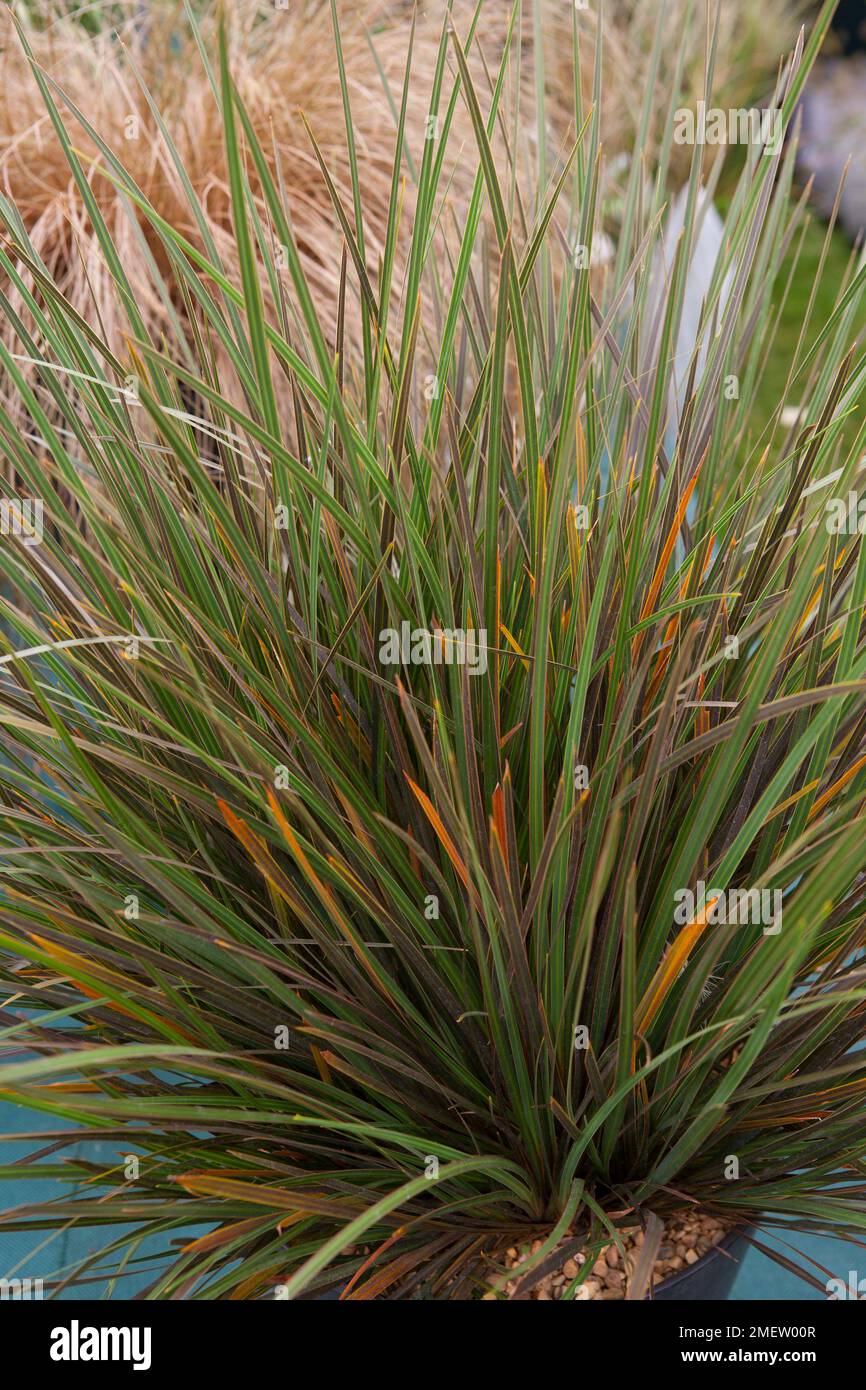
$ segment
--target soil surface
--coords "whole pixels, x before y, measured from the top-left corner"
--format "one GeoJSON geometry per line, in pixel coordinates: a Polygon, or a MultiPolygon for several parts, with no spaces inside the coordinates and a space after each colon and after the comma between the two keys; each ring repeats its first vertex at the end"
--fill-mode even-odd
{"type": "MultiPolygon", "coordinates": [[[[692,1211],[675,1214],[667,1222],[652,1277],[653,1285],[694,1264],[724,1237],[731,1226],[712,1216],[692,1211]]],[[[593,1260],[591,1269],[573,1295],[576,1300],[623,1300],[644,1238],[643,1230],[622,1231],[623,1254],[615,1244],[608,1245],[593,1260]]],[[[530,1299],[550,1301],[562,1298],[565,1293],[584,1273],[587,1257],[579,1254],[566,1260],[560,1268],[543,1279],[530,1293],[530,1299]]],[[[508,1252],[506,1263],[519,1276],[520,1267],[543,1243],[538,1240],[523,1249],[512,1247],[508,1252]]],[[[518,1281],[516,1277],[505,1287],[508,1294],[514,1293],[518,1281]]]]}

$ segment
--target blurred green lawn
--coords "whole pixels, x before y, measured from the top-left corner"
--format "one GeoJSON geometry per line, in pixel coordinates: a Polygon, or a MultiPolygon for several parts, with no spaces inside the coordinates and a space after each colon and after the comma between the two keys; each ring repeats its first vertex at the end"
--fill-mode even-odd
{"type": "MultiPolygon", "coordinates": [[[[780,323],[775,350],[765,363],[757,399],[758,420],[768,419],[784,394],[790,366],[818,273],[826,232],[826,225],[815,217],[804,233],[795,275],[789,288],[780,323]]],[[[837,229],[832,235],[806,338],[806,347],[811,346],[822,327],[832,314],[839,289],[843,282],[852,254],[852,243],[846,235],[837,229]]],[[[783,263],[777,283],[778,303],[783,295],[797,250],[799,239],[797,235],[783,263]]],[[[866,322],[866,309],[863,309],[854,335],[862,340],[866,322]]],[[[799,405],[796,382],[792,388],[792,397],[786,404],[799,405]]]]}

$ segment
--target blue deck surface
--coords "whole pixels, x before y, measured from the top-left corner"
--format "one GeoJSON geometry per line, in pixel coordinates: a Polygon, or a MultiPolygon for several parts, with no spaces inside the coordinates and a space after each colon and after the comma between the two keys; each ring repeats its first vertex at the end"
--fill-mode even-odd
{"type": "MultiPolygon", "coordinates": [[[[60,1232],[6,1233],[0,1224],[0,1277],[54,1278],[119,1234],[119,1228],[67,1229],[60,1232]]],[[[729,1297],[731,1301],[747,1300],[808,1301],[824,1299],[824,1295],[753,1248],[748,1252],[739,1269],[729,1297]]],[[[861,1252],[844,1241],[812,1235],[795,1235],[790,1243],[847,1282],[861,1252]]],[[[0,1109],[0,1132],[7,1134],[23,1133],[40,1128],[57,1128],[59,1122],[10,1104],[1,1104],[0,1109]]],[[[4,1202],[25,1203],[60,1194],[60,1185],[52,1181],[29,1180],[3,1184],[4,1202]]],[[[104,1162],[107,1169],[119,1163],[118,1144],[92,1141],[68,1151],[104,1162]]],[[[128,1298],[144,1289],[155,1276],[153,1271],[126,1275],[115,1284],[111,1297],[128,1298]]],[[[105,1280],[80,1288],[64,1290],[58,1297],[99,1299],[109,1297],[109,1285],[105,1280]]],[[[0,1162],[7,1163],[25,1155],[33,1145],[10,1143],[0,1145],[0,1162]]],[[[142,1253],[156,1252],[167,1244],[161,1237],[142,1245],[142,1253]]],[[[768,1245],[775,1240],[770,1232],[761,1232],[759,1238],[768,1245]]],[[[811,1268],[816,1277],[823,1278],[819,1270],[811,1268]]]]}
{"type": "MultiPolygon", "coordinates": [[[[98,1251],[121,1233],[122,1227],[68,1228],[57,1231],[7,1232],[0,1223],[0,1278],[61,1279],[81,1260],[98,1251]]],[[[39,1201],[68,1192],[66,1186],[54,1180],[27,1179],[20,1182],[6,1181],[2,1184],[2,1210],[7,1213],[11,1207],[39,1201]]],[[[64,1128],[63,1121],[10,1103],[0,1104],[0,1133],[6,1135],[64,1128]]],[[[120,1161],[117,1141],[110,1142],[94,1140],[80,1143],[47,1160],[56,1163],[63,1154],[103,1163],[106,1169],[115,1169],[120,1161]]],[[[130,1273],[115,1282],[112,1297],[128,1298],[145,1289],[155,1276],[152,1272],[130,1273]]],[[[58,1297],[97,1299],[109,1296],[109,1281],[102,1281],[61,1291],[58,1297]]],[[[7,1164],[24,1157],[35,1148],[32,1142],[12,1142],[0,1144],[0,1162],[7,1164]]],[[[156,1238],[142,1244],[141,1254],[165,1248],[165,1238],[156,1238]]]]}

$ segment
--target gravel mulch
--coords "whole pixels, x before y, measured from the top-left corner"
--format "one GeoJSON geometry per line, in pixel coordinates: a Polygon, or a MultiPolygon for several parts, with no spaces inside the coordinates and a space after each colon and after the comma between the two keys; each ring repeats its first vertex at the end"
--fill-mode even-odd
{"type": "MultiPolygon", "coordinates": [[[[729,1224],[704,1213],[689,1211],[676,1214],[667,1221],[658,1256],[654,1265],[652,1280],[654,1286],[675,1273],[689,1267],[720,1242],[730,1228],[729,1224]]],[[[622,1231],[623,1255],[614,1243],[605,1247],[594,1260],[589,1274],[574,1295],[577,1301],[600,1300],[623,1300],[644,1238],[643,1230],[622,1231]]],[[[583,1253],[565,1260],[561,1268],[542,1279],[530,1294],[530,1298],[545,1301],[559,1300],[582,1272],[587,1258],[583,1253]]],[[[524,1248],[512,1247],[507,1253],[506,1266],[518,1273],[521,1265],[542,1246],[541,1239],[524,1248]]],[[[516,1278],[505,1287],[508,1294],[514,1293],[517,1282],[516,1278]]]]}

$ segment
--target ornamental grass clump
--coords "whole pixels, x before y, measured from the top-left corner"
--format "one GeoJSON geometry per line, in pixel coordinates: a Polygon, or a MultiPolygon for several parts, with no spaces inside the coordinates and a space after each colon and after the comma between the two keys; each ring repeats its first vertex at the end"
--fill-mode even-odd
{"type": "MultiPolygon", "coordinates": [[[[428,93],[435,137],[405,145],[406,84],[394,101],[396,146],[381,253],[373,264],[363,243],[363,161],[348,137],[349,188],[319,170],[343,243],[334,334],[323,327],[293,232],[292,209],[234,82],[225,41],[212,71],[223,131],[237,277],[203,229],[200,246],[160,216],[111,148],[34,65],[48,117],[131,326],[121,352],[66,298],[4,195],[0,301],[16,341],[1,337],[0,445],[18,501],[3,513],[0,797],[3,1093],[35,1111],[32,1160],[1,1173],[61,1179],[57,1197],[7,1208],[0,1230],[95,1227],[92,1256],[56,1282],[151,1270],[148,1297],[298,1297],[338,1286],[351,1298],[506,1296],[508,1248],[539,1242],[512,1295],[579,1250],[590,1256],[628,1227],[645,1231],[629,1297],[643,1297],[666,1218],[689,1205],[728,1224],[761,1222],[795,1248],[799,1230],[862,1236],[866,1008],[863,802],[866,791],[866,547],[827,505],[859,488],[866,361],[852,338],[866,277],[855,259],[826,324],[804,323],[784,398],[766,419],[754,403],[790,282],[778,275],[809,214],[792,189],[795,139],[748,145],[697,305],[693,293],[723,149],[693,146],[678,236],[669,236],[667,160],[680,93],[671,87],[657,171],[632,162],[618,240],[599,264],[603,52],[597,49],[593,104],[575,92],[575,141],[561,150],[524,141],[508,104],[520,58],[516,11],[496,70],[476,79],[471,25],[443,23],[428,93]],[[150,331],[100,208],[102,186],[77,153],[85,136],[107,179],[149,229],[187,324],[177,352],[150,331]],[[472,129],[470,197],[457,213],[441,180],[457,111],[472,129]],[[361,362],[343,370],[349,288],[359,299],[361,362]],[[89,1135],[117,1144],[117,1168],[63,1152],[89,1135]],[[406,181],[415,180],[405,269],[394,275],[406,181]]],[[[783,64],[774,103],[787,130],[832,5],[783,64]]],[[[708,33],[705,100],[712,105],[715,29],[708,33]]],[[[648,127],[657,95],[648,84],[641,121],[648,127]]]]}

